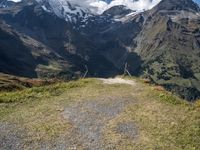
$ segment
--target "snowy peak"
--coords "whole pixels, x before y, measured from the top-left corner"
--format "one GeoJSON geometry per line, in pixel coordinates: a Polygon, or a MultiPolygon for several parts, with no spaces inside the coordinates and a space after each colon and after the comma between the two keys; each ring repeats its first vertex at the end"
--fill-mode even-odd
{"type": "Polygon", "coordinates": [[[9,8],[10,10],[15,9],[11,7],[20,6],[18,7],[28,6],[36,3],[36,0],[0,0],[0,8],[9,8]]]}
{"type": "Polygon", "coordinates": [[[92,15],[92,14],[89,9],[82,7],[76,4],[74,4],[66,0],[37,0],[37,1],[45,11],[53,13],[60,18],[61,18],[67,21],[75,23],[80,21],[81,22],[86,21],[88,17],[92,15]]]}
{"type": "MultiPolygon", "coordinates": [[[[102,15],[102,12],[104,17],[106,16],[107,19],[116,19],[123,18],[127,15],[131,13],[139,12],[137,8],[143,8],[143,4],[144,3],[140,2],[144,0],[129,0],[124,3],[123,4],[122,0],[117,1],[99,0],[92,0],[94,1],[88,0],[0,0],[4,2],[0,2],[0,7],[6,7],[12,5],[13,5],[17,2],[20,2],[25,4],[29,1],[37,2],[43,9],[45,11],[49,13],[51,13],[68,22],[75,24],[85,25],[87,22],[88,18],[92,18],[90,17],[93,16],[102,15]]],[[[147,4],[149,5],[149,4],[154,3],[155,0],[147,0],[147,3],[145,1],[145,9],[147,4]]]]}
{"type": "Polygon", "coordinates": [[[4,8],[9,7],[15,4],[14,3],[13,1],[2,0],[1,2],[0,0],[0,8],[4,8]]]}
{"type": "Polygon", "coordinates": [[[131,11],[133,10],[126,8],[128,7],[121,5],[117,5],[119,6],[114,6],[109,9],[105,11],[104,11],[103,15],[114,16],[124,16],[134,11],[131,11]]]}
{"type": "Polygon", "coordinates": [[[130,17],[128,16],[132,16],[138,14],[139,12],[132,10],[127,7],[123,5],[117,5],[119,6],[114,6],[107,10],[103,12],[102,16],[104,16],[108,19],[113,20],[118,22],[121,21],[119,22],[123,22],[128,18],[130,17]]]}

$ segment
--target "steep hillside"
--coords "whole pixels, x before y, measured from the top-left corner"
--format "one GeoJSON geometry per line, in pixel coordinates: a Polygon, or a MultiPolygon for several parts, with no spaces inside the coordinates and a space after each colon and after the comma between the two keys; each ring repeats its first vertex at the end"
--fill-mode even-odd
{"type": "MultiPolygon", "coordinates": [[[[139,75],[144,76],[152,80],[154,83],[162,85],[168,89],[180,95],[184,98],[191,100],[198,98],[200,95],[200,78],[199,80],[200,64],[200,34],[199,30],[200,18],[200,7],[191,0],[181,0],[177,1],[169,0],[164,0],[151,10],[137,14],[131,13],[111,23],[104,24],[104,28],[97,28],[100,30],[94,30],[94,34],[92,31],[92,38],[96,40],[100,52],[119,69],[123,70],[126,63],[128,63],[128,70],[134,75],[139,75]]],[[[118,8],[117,11],[112,11],[112,7],[110,10],[106,11],[103,15],[115,13],[118,14],[122,8],[118,8]]],[[[87,34],[91,34],[91,32],[86,32],[87,34]]]]}
{"type": "Polygon", "coordinates": [[[15,75],[29,77],[49,77],[58,76],[60,72],[61,73],[66,71],[66,78],[69,75],[68,79],[73,74],[76,69],[78,65],[74,65],[74,71],[73,68],[73,63],[75,60],[74,58],[72,62],[70,62],[70,59],[65,59],[61,57],[58,53],[54,52],[51,48],[36,40],[19,32],[12,28],[7,24],[1,22],[0,27],[1,37],[0,42],[1,47],[0,45],[1,52],[0,67],[2,72],[15,75]]]}
{"type": "Polygon", "coordinates": [[[145,14],[145,20],[143,28],[139,35],[135,40],[138,45],[132,50],[140,55],[142,60],[144,61],[142,65],[145,72],[153,81],[159,84],[163,85],[168,89],[172,90],[181,95],[185,98],[190,99],[194,99],[200,95],[200,78],[199,74],[200,70],[199,65],[200,67],[200,34],[199,30],[200,26],[200,10],[198,6],[191,1],[162,1],[160,4],[150,11],[145,14]]]}
{"type": "MultiPolygon", "coordinates": [[[[33,55],[40,56],[41,59],[37,59],[37,61],[33,62],[26,62],[36,66],[29,68],[20,68],[17,70],[22,70],[22,74],[19,73],[13,70],[7,70],[6,67],[2,67],[1,72],[8,73],[18,75],[33,77],[58,77],[63,76],[68,78],[75,76],[80,76],[86,71],[85,66],[89,67],[89,74],[93,75],[95,74],[101,76],[111,75],[118,70],[102,56],[96,53],[97,50],[91,40],[85,35],[78,33],[77,29],[74,29],[74,24],[70,22],[65,21],[51,13],[44,11],[40,4],[32,0],[28,0],[8,8],[4,8],[0,10],[0,17],[7,26],[6,28],[4,25],[4,30],[8,30],[9,26],[12,26],[12,31],[19,35],[11,42],[18,46],[20,44],[16,41],[19,41],[23,38],[22,45],[29,45],[28,51],[33,55]],[[47,60],[43,55],[37,53],[46,53],[46,57],[51,57],[47,60]],[[23,71],[24,70],[30,73],[30,75],[23,71]],[[32,75],[31,71],[36,73],[32,75]],[[35,67],[39,65],[39,68],[35,67]],[[108,70],[110,71],[103,71],[108,70]]],[[[20,49],[17,50],[13,48],[11,52],[2,50],[3,53],[5,51],[7,58],[6,62],[11,62],[16,60],[13,60],[12,56],[16,58],[18,57],[14,53],[21,53],[20,49]]],[[[4,41],[8,44],[11,37],[8,36],[4,41]]],[[[8,64],[9,68],[15,69],[13,66],[8,64]]],[[[17,61],[17,65],[21,66],[17,61]]]]}

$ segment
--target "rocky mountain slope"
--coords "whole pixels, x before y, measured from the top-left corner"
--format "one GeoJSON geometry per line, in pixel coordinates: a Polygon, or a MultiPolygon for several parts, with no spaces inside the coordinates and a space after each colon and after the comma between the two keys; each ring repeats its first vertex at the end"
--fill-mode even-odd
{"type": "Polygon", "coordinates": [[[133,75],[138,75],[147,77],[157,84],[163,85],[167,89],[179,94],[184,98],[191,100],[200,97],[200,14],[200,7],[191,0],[163,0],[156,6],[153,9],[139,13],[122,6],[116,6],[109,9],[100,15],[93,14],[89,10],[77,5],[73,5],[67,1],[60,0],[55,4],[56,1],[48,0],[24,0],[14,5],[12,4],[0,8],[0,50],[0,71],[5,73],[29,77],[58,77],[67,78],[80,77],[88,70],[88,75],[105,77],[112,76],[123,73],[125,64],[127,63],[129,72],[133,75]]]}
{"type": "Polygon", "coordinates": [[[181,95],[186,98],[190,99],[194,99],[200,95],[199,91],[200,87],[200,82],[199,69],[200,63],[199,59],[200,49],[200,34],[199,30],[200,26],[200,10],[198,6],[191,1],[186,1],[182,0],[178,1],[163,1],[154,8],[145,14],[145,20],[143,28],[139,35],[135,40],[137,46],[132,50],[140,55],[141,59],[144,61],[142,65],[143,71],[146,70],[146,74],[155,82],[159,84],[163,85],[168,89],[173,90],[181,95]]]}
{"type": "MultiPolygon", "coordinates": [[[[85,73],[85,64],[90,68],[90,74],[94,74],[99,71],[99,74],[105,75],[109,72],[103,73],[103,71],[100,72],[98,67],[103,69],[101,70],[109,70],[106,68],[113,65],[96,53],[96,48],[86,35],[80,34],[78,30],[77,31],[79,24],[74,25],[74,22],[67,22],[53,13],[49,13],[44,10],[43,9],[40,4],[33,0],[29,0],[27,1],[21,2],[11,7],[2,8],[0,11],[1,25],[2,32],[8,34],[6,38],[2,33],[1,44],[2,48],[1,61],[1,71],[5,73],[29,77],[41,77],[64,76],[64,78],[70,78],[74,76],[81,76],[81,72],[85,73]],[[21,49],[16,48],[15,43],[18,47],[21,42],[24,47],[26,47],[26,51],[22,53],[21,49]],[[25,52],[30,54],[32,56],[32,60],[26,60],[28,56],[25,52]],[[16,62],[17,67],[12,67],[16,65],[6,63],[8,62],[16,62]],[[102,62],[102,64],[94,62],[98,60],[102,62]],[[19,58],[17,53],[24,55],[19,58]],[[33,65],[31,68],[26,63],[33,65]],[[13,35],[15,39],[11,42],[12,38],[13,35]],[[9,65],[6,68],[3,64],[9,65]],[[3,50],[9,48],[9,51],[3,50]],[[13,43],[13,46],[8,44],[13,43]],[[101,65],[104,63],[105,61],[105,65],[101,65]],[[11,47],[6,47],[9,45],[11,47]],[[9,67],[12,69],[11,71],[9,67]]],[[[110,72],[115,72],[116,68],[112,68],[110,72]]]]}
{"type": "Polygon", "coordinates": [[[44,0],[36,0],[43,9],[44,11],[55,14],[56,16],[60,17],[60,18],[73,23],[79,23],[87,21],[87,18],[91,16],[92,14],[92,12],[88,9],[83,7],[76,4],[70,3],[69,1],[63,0],[44,0]]]}

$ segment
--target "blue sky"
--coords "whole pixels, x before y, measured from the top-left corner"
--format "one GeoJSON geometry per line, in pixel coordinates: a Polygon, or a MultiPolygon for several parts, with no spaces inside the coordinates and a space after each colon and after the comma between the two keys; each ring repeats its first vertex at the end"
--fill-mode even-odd
{"type": "Polygon", "coordinates": [[[193,0],[196,2],[199,4],[200,4],[200,0],[193,0]]]}

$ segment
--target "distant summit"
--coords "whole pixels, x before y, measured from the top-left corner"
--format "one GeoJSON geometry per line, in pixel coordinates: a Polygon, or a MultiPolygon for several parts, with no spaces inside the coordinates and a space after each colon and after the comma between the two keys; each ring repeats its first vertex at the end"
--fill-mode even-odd
{"type": "Polygon", "coordinates": [[[200,10],[199,6],[192,0],[163,0],[156,6],[154,7],[158,10],[166,10],[171,11],[176,10],[181,11],[179,10],[194,11],[199,12],[200,10]]]}

